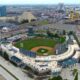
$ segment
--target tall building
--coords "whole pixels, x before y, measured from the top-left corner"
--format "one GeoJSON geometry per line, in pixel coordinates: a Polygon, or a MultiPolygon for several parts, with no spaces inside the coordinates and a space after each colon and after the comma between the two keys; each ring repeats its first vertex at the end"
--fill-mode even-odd
{"type": "Polygon", "coordinates": [[[29,27],[31,28],[28,28],[28,35],[33,35],[34,33],[33,27],[29,27]]]}
{"type": "Polygon", "coordinates": [[[6,10],[6,6],[0,6],[0,16],[6,16],[7,15],[6,10]]]}
{"type": "Polygon", "coordinates": [[[65,10],[65,5],[63,3],[59,3],[57,7],[57,11],[60,12],[62,12],[62,14],[65,10]]]}

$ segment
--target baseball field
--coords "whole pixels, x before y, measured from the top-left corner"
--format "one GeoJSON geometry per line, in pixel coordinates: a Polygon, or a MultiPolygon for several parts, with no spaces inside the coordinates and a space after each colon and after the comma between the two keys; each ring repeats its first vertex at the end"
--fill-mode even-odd
{"type": "Polygon", "coordinates": [[[62,43],[66,40],[64,39],[66,38],[62,37],[59,39],[53,39],[39,38],[33,38],[20,41],[15,44],[16,47],[20,48],[24,48],[24,49],[36,52],[38,55],[44,55],[42,54],[47,53],[47,55],[51,54],[50,55],[54,53],[54,48],[57,43],[62,43]]]}

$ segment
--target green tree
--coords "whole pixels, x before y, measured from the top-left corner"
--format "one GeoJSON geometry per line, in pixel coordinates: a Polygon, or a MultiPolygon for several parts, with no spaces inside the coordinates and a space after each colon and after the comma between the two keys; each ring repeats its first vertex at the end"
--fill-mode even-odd
{"type": "Polygon", "coordinates": [[[78,80],[78,72],[77,72],[75,77],[74,80],[78,80]]]}
{"type": "Polygon", "coordinates": [[[64,31],[63,29],[63,35],[67,34],[66,33],[65,29],[64,31]]]}
{"type": "Polygon", "coordinates": [[[69,31],[68,35],[72,35],[73,33],[73,31],[69,31]]]}
{"type": "Polygon", "coordinates": [[[51,79],[48,80],[63,80],[61,76],[56,76],[58,77],[54,77],[51,79]]]}
{"type": "Polygon", "coordinates": [[[55,34],[54,35],[55,38],[59,38],[59,36],[57,33],[55,34]]]}
{"type": "Polygon", "coordinates": [[[73,72],[73,76],[77,73],[77,69],[74,69],[73,72]]]}
{"type": "Polygon", "coordinates": [[[7,53],[5,51],[3,57],[7,60],[9,60],[9,57],[7,53]]]}
{"type": "Polygon", "coordinates": [[[53,33],[51,33],[48,29],[47,34],[47,36],[51,38],[54,37],[53,33]]]}

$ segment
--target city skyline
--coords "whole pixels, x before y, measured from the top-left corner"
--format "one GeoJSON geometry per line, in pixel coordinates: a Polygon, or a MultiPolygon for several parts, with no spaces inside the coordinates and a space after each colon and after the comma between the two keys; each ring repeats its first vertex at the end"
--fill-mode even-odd
{"type": "Polygon", "coordinates": [[[5,5],[5,4],[9,5],[18,4],[34,4],[32,5],[37,4],[56,4],[60,3],[69,4],[79,4],[80,1],[78,0],[56,0],[58,1],[54,0],[56,1],[52,0],[2,0],[1,2],[0,0],[0,4],[5,5]]]}

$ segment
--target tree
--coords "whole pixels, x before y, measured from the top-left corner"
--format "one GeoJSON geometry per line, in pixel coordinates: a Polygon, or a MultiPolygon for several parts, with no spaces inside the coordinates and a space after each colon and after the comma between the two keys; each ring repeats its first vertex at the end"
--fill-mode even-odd
{"type": "Polygon", "coordinates": [[[63,80],[61,76],[56,76],[58,77],[54,77],[51,79],[48,80],[63,80]]]}
{"type": "Polygon", "coordinates": [[[78,72],[77,72],[75,77],[74,80],[78,80],[78,72]]]}
{"type": "Polygon", "coordinates": [[[57,33],[55,34],[54,35],[55,38],[59,38],[59,36],[57,33]]]}
{"type": "Polygon", "coordinates": [[[51,33],[48,29],[47,33],[48,37],[52,38],[53,37],[54,37],[53,33],[51,33]]]}
{"type": "Polygon", "coordinates": [[[77,69],[74,69],[73,72],[73,76],[77,73],[77,69]]]}
{"type": "Polygon", "coordinates": [[[3,57],[7,60],[9,60],[9,57],[7,53],[5,51],[3,57]]]}
{"type": "Polygon", "coordinates": [[[72,35],[73,33],[73,31],[69,31],[68,35],[72,35]]]}
{"type": "Polygon", "coordinates": [[[64,31],[63,29],[63,35],[67,34],[66,33],[65,29],[64,31]]]}
{"type": "Polygon", "coordinates": [[[28,23],[28,20],[24,20],[20,22],[22,23],[20,24],[28,23]]]}

